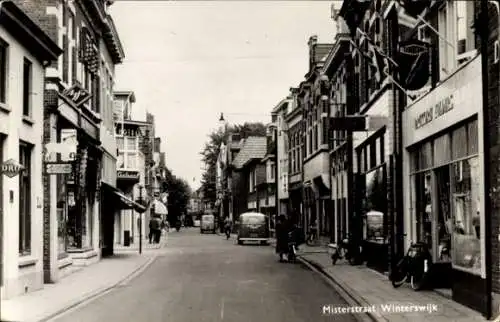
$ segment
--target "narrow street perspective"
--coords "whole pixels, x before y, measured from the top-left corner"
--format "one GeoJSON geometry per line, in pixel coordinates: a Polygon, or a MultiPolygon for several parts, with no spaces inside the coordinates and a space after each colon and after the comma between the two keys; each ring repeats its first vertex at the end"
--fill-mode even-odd
{"type": "Polygon", "coordinates": [[[500,0],[362,0],[290,1],[26,0],[0,0],[0,322],[129,322],[249,321],[471,322],[500,321],[500,0]]]}
{"type": "MultiPolygon", "coordinates": [[[[90,322],[107,321],[240,321],[284,322],[331,321],[333,317],[322,314],[323,305],[347,306],[346,302],[318,276],[299,264],[278,264],[273,249],[268,246],[252,245],[236,245],[234,237],[226,241],[225,236],[209,234],[200,235],[199,229],[192,228],[183,231],[169,233],[168,247],[161,249],[158,257],[143,273],[136,278],[120,285],[90,303],[69,311],[51,322],[86,321],[90,322]]],[[[335,321],[357,321],[351,314],[335,316],[335,321]]]]}

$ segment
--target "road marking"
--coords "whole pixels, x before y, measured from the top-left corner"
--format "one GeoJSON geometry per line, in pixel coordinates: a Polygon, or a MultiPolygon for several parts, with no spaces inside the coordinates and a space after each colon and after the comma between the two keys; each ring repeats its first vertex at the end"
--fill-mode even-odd
{"type": "Polygon", "coordinates": [[[224,318],[224,299],[222,296],[221,303],[221,320],[225,319],[224,318]]]}

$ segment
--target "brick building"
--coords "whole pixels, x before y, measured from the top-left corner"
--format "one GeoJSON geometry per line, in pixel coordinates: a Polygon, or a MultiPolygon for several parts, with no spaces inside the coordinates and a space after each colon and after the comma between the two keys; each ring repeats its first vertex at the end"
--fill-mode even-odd
{"type": "MultiPolygon", "coordinates": [[[[490,317],[491,291],[498,291],[498,255],[490,250],[498,246],[497,234],[498,222],[494,214],[490,223],[488,213],[497,209],[493,201],[488,201],[488,181],[495,182],[490,176],[497,166],[496,127],[498,104],[498,85],[498,67],[495,58],[495,43],[498,39],[498,12],[490,8],[489,27],[482,29],[478,22],[479,4],[465,1],[421,2],[374,1],[344,1],[340,14],[348,26],[350,33],[354,81],[353,85],[355,97],[347,101],[347,115],[356,116],[360,123],[351,127],[353,148],[354,198],[356,206],[352,212],[358,220],[349,225],[348,230],[360,235],[368,254],[388,255],[384,263],[373,260],[373,267],[382,271],[390,270],[404,254],[412,241],[427,244],[432,256],[431,276],[434,286],[448,288],[453,299],[490,317]],[[489,32],[490,50],[480,55],[480,32],[489,32]],[[491,125],[483,125],[483,108],[480,103],[484,97],[491,125]],[[388,203],[375,202],[382,200],[387,196],[388,203]],[[487,73],[489,82],[482,86],[487,73]],[[377,126],[371,121],[377,119],[377,126]]],[[[333,121],[332,130],[345,129],[333,121]]]]}
{"type": "Polygon", "coordinates": [[[85,265],[99,260],[101,254],[100,195],[101,181],[104,175],[106,182],[113,182],[114,145],[111,126],[112,122],[110,88],[113,82],[114,72],[114,65],[120,63],[124,56],[120,41],[107,8],[113,1],[75,1],[71,2],[54,0],[14,0],[57,44],[62,47],[64,54],[46,70],[46,91],[44,121],[44,142],[47,152],[45,162],[70,162],[74,170],[70,173],[57,173],[44,176],[44,260],[45,282],[52,282],[69,272],[72,265],[85,265]]]}
{"type": "Polygon", "coordinates": [[[43,162],[44,101],[45,69],[52,61],[56,61],[62,50],[18,6],[11,2],[0,4],[0,77],[1,81],[0,90],[0,225],[0,276],[1,298],[6,299],[42,288],[44,281],[43,206],[44,186],[42,180],[43,162]]]}

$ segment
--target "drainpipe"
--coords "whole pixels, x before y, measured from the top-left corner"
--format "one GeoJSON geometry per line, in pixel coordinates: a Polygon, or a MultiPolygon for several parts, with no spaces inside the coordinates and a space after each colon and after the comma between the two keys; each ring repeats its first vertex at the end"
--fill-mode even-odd
{"type": "Polygon", "coordinates": [[[490,173],[490,148],[489,125],[490,125],[488,104],[489,98],[489,84],[488,48],[489,32],[488,21],[488,0],[481,0],[480,9],[480,37],[481,41],[480,45],[482,76],[482,90],[483,100],[482,104],[483,130],[483,158],[484,176],[485,198],[485,212],[484,216],[485,220],[485,257],[486,279],[486,318],[490,320],[492,313],[492,252],[491,245],[492,231],[492,210],[491,185],[489,173],[490,173]]]}

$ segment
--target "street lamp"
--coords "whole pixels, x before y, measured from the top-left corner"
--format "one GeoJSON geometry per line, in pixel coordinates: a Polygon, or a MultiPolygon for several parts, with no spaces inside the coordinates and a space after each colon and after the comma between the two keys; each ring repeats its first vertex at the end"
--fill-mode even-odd
{"type": "MultiPolygon", "coordinates": [[[[142,254],[142,238],[143,240],[142,231],[142,212],[140,212],[139,215],[140,216],[139,223],[139,254],[142,254]]],[[[144,187],[140,184],[137,186],[139,190],[139,198],[138,200],[141,205],[143,204],[143,199],[142,194],[144,187]]]]}

